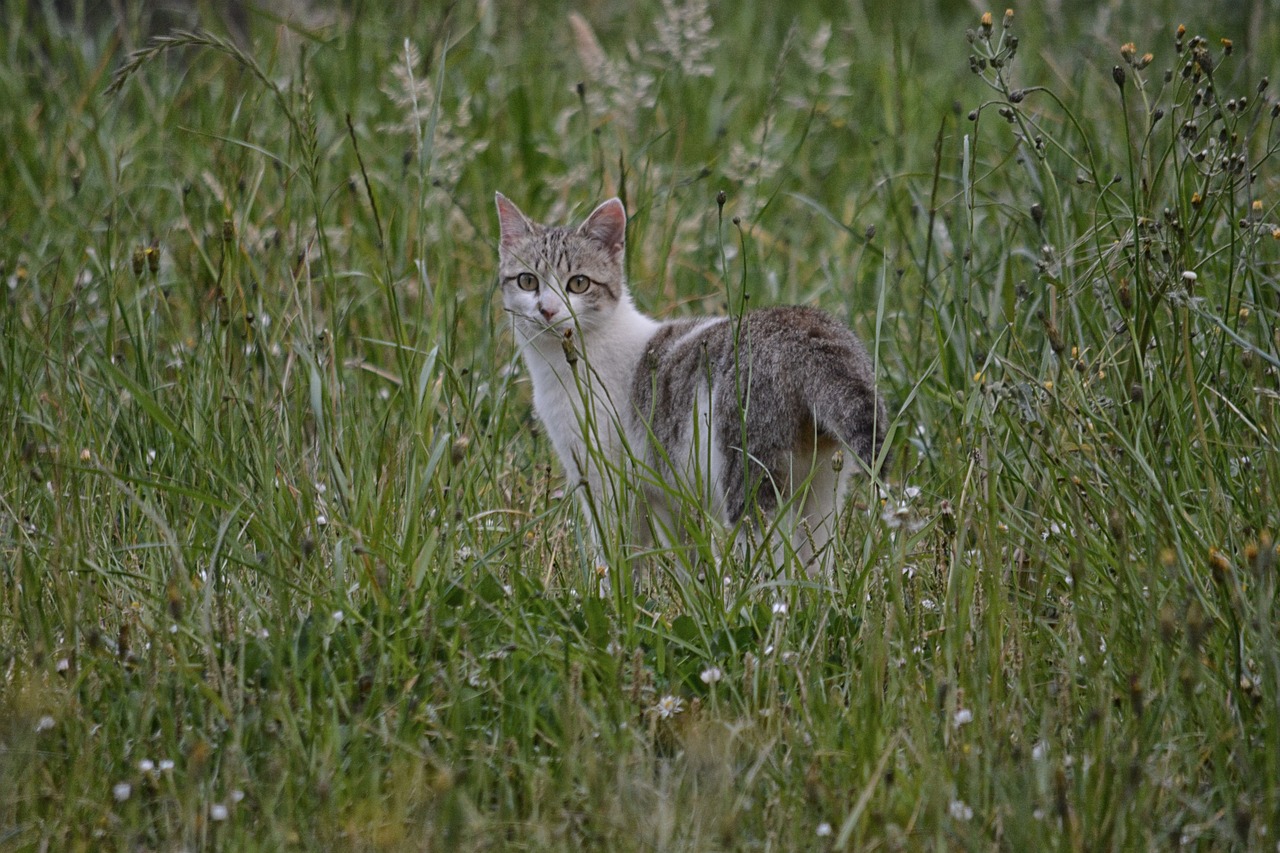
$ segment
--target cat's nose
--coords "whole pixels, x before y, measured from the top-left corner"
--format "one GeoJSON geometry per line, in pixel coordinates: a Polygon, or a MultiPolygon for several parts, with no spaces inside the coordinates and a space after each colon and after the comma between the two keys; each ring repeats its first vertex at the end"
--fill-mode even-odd
{"type": "Polygon", "coordinates": [[[544,305],[540,305],[539,310],[546,321],[551,321],[557,312],[555,308],[550,308],[544,305]]]}

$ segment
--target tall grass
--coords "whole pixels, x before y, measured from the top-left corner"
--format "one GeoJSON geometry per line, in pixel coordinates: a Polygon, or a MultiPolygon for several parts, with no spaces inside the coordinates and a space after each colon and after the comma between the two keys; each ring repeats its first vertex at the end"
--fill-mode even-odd
{"type": "MultiPolygon", "coordinates": [[[[669,1],[573,9],[552,1],[399,13],[368,9],[254,22],[247,42],[195,30],[148,42],[143,11],[118,28],[70,23],[52,6],[7,6],[0,70],[3,206],[0,210],[0,847],[7,849],[459,849],[1272,848],[1280,839],[1280,625],[1276,610],[1277,261],[1280,257],[1275,87],[1261,83],[1280,38],[1268,16],[1209,17],[1171,5],[1142,15],[1112,3],[1061,16],[1022,8],[1008,21],[922,1],[901,14],[831,2],[793,12],[669,1]],[[649,557],[650,582],[600,588],[596,556],[539,429],[495,294],[494,188],[548,221],[582,215],[608,193],[628,202],[631,286],[643,308],[662,317],[784,302],[816,303],[846,318],[874,350],[895,430],[888,496],[863,487],[850,505],[832,578],[693,570],[677,553],[649,557]]],[[[616,535],[614,579],[633,569],[616,535]]]]}

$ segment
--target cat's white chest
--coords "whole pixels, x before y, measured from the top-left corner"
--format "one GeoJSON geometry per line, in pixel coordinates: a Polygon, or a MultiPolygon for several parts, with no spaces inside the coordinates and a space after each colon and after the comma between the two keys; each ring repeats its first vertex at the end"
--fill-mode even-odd
{"type": "Polygon", "coordinates": [[[603,486],[602,463],[614,465],[623,457],[625,425],[629,410],[632,378],[642,353],[658,324],[642,316],[633,316],[630,322],[593,330],[594,335],[574,348],[573,362],[559,341],[525,347],[525,357],[533,385],[535,410],[568,473],[589,479],[594,487],[603,486]]]}

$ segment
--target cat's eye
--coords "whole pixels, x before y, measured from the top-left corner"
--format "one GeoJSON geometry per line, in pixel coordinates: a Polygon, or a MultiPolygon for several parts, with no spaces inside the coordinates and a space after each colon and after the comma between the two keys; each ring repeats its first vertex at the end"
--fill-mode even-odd
{"type": "Polygon", "coordinates": [[[587,276],[579,274],[569,278],[566,285],[566,290],[572,294],[581,294],[586,292],[590,288],[591,281],[587,276]]]}
{"type": "Polygon", "coordinates": [[[521,290],[532,292],[538,290],[538,279],[534,274],[527,272],[523,272],[518,275],[516,279],[517,284],[521,290]]]}

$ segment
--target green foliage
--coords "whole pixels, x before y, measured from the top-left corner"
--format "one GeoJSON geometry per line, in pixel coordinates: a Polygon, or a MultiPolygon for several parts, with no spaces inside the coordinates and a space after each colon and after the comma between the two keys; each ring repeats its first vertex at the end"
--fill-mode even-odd
{"type": "Polygon", "coordinates": [[[1114,4],[975,22],[951,3],[914,2],[899,15],[854,3],[721,5],[671,1],[573,6],[548,2],[433,6],[414,17],[367,7],[252,21],[245,39],[183,30],[148,39],[146,3],[121,22],[95,21],[89,4],[8,4],[0,52],[0,129],[8,143],[0,178],[0,848],[17,850],[234,849],[1112,849],[1173,847],[1269,849],[1280,834],[1280,623],[1276,605],[1280,229],[1277,100],[1261,76],[1280,43],[1278,24],[1263,17],[1178,18],[1173,5],[1139,16],[1114,4]],[[494,292],[495,188],[545,220],[569,220],[615,192],[628,203],[631,281],[639,304],[662,317],[784,302],[815,303],[846,317],[872,347],[894,419],[889,494],[858,490],[841,536],[835,577],[810,579],[725,559],[715,524],[693,532],[689,553],[634,554],[613,534],[600,566],[538,428],[494,292]]]}

